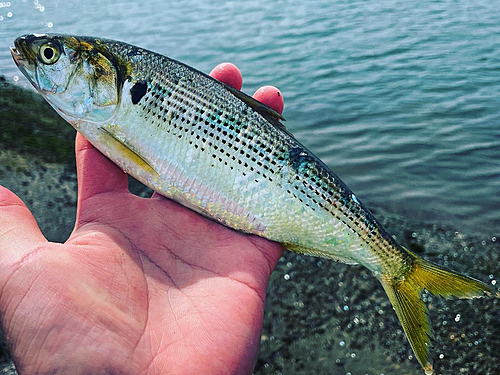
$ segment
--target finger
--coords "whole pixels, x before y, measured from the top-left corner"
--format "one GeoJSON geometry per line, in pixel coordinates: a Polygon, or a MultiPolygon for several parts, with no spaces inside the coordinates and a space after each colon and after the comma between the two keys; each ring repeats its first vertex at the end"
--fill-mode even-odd
{"type": "Polygon", "coordinates": [[[240,71],[234,64],[225,62],[227,63],[222,63],[217,66],[210,72],[210,76],[238,90],[241,90],[242,84],[242,75],[240,71]]]}
{"type": "Polygon", "coordinates": [[[78,133],[76,139],[76,156],[78,179],[78,208],[88,198],[101,193],[117,191],[127,191],[128,187],[127,177],[125,173],[110,160],[101,153],[86,140],[82,135],[78,133]]]}
{"type": "Polygon", "coordinates": [[[29,210],[19,197],[9,190],[0,186],[0,265],[13,264],[30,252],[39,245],[47,242],[40,230],[35,219],[29,210]]]}
{"type": "Polygon", "coordinates": [[[282,114],[284,107],[284,100],[282,95],[280,91],[276,87],[272,86],[265,86],[260,88],[254,93],[253,97],[264,104],[273,109],[278,113],[282,114]]]}

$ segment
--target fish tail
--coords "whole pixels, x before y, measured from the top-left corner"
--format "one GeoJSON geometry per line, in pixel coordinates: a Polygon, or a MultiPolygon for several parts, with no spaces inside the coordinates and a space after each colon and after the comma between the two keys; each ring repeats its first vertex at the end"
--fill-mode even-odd
{"type": "Polygon", "coordinates": [[[437,265],[425,260],[406,250],[410,257],[412,265],[403,277],[396,279],[382,276],[381,282],[393,306],[416,357],[427,375],[433,374],[432,360],[429,353],[431,329],[426,307],[421,298],[421,294],[424,289],[435,295],[439,295],[448,298],[452,297],[465,298],[475,298],[493,294],[490,287],[482,282],[474,279],[445,269],[437,265]]]}

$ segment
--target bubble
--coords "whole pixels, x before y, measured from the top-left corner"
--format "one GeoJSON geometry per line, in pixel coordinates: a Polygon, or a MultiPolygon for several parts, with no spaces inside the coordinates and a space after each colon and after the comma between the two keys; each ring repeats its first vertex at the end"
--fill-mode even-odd
{"type": "Polygon", "coordinates": [[[441,359],[442,359],[446,356],[444,354],[440,354],[439,357],[441,359]]]}
{"type": "Polygon", "coordinates": [[[348,311],[349,310],[349,306],[348,305],[344,305],[343,308],[344,311],[348,311]]]}
{"type": "Polygon", "coordinates": [[[460,320],[461,315],[460,314],[456,314],[455,319],[456,322],[459,322],[460,320]]]}
{"type": "Polygon", "coordinates": [[[491,283],[492,285],[496,285],[496,280],[492,280],[491,283]]]}
{"type": "Polygon", "coordinates": [[[40,11],[40,12],[44,12],[45,8],[42,4],[40,4],[38,0],[34,0],[33,5],[34,3],[35,9],[36,9],[40,11]]]}
{"type": "Polygon", "coordinates": [[[3,16],[0,15],[0,21],[3,21],[3,16]]]}
{"type": "Polygon", "coordinates": [[[14,15],[13,14],[12,12],[8,12],[7,15],[8,18],[10,18],[14,15]]]}
{"type": "Polygon", "coordinates": [[[496,242],[497,239],[494,235],[491,240],[493,241],[491,242],[496,242]]]}
{"type": "Polygon", "coordinates": [[[339,344],[339,345],[343,347],[344,345],[345,347],[345,342],[344,341],[340,341],[339,344]]]}
{"type": "Polygon", "coordinates": [[[491,279],[495,278],[494,277],[493,273],[492,275],[491,273],[488,277],[491,279]]]}
{"type": "Polygon", "coordinates": [[[350,354],[351,358],[355,358],[356,356],[356,354],[354,353],[352,353],[350,354]]]}
{"type": "Polygon", "coordinates": [[[285,274],[284,277],[285,280],[289,280],[290,279],[290,275],[289,274],[285,274]]]}
{"type": "Polygon", "coordinates": [[[47,25],[47,27],[52,28],[53,27],[53,23],[52,22],[48,22],[47,25]]]}
{"type": "Polygon", "coordinates": [[[287,264],[286,264],[288,268],[291,268],[292,267],[292,263],[291,262],[287,262],[287,264]]]}
{"type": "Polygon", "coordinates": [[[16,76],[13,77],[14,82],[18,82],[19,78],[20,77],[16,75],[16,76]]]}
{"type": "Polygon", "coordinates": [[[417,238],[417,234],[418,233],[414,232],[411,234],[412,238],[417,238]]]}

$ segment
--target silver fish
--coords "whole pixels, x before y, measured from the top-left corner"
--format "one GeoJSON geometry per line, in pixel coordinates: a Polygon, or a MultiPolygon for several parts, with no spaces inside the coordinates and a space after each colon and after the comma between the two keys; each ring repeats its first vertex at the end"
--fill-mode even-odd
{"type": "Polygon", "coordinates": [[[33,34],[17,38],[11,52],[16,63],[37,90],[65,120],[126,172],[161,194],[175,200],[197,212],[236,230],[254,234],[279,242],[292,251],[366,266],[382,284],[396,312],[416,356],[427,374],[433,373],[429,349],[430,326],[420,294],[425,289],[434,294],[470,298],[491,294],[490,288],[482,282],[455,273],[420,258],[398,244],[343,182],[320,160],[295,139],[283,126],[281,115],[250,97],[184,64],[153,52],[120,42],[97,38],[46,34],[33,34]]]}

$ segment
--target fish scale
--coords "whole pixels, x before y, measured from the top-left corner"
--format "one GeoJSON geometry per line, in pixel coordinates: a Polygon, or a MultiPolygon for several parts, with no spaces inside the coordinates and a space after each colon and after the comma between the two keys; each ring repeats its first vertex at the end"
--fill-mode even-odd
{"type": "Polygon", "coordinates": [[[57,112],[122,169],[156,191],[212,219],[237,230],[258,235],[281,243],[289,249],[302,253],[321,256],[367,267],[382,284],[394,308],[417,359],[427,374],[434,373],[429,351],[431,333],[425,305],[420,297],[423,290],[446,297],[473,298],[491,294],[490,288],[484,283],[448,270],[418,257],[401,246],[391,237],[351,191],[329,168],[294,138],[279,121],[282,116],[250,97],[186,65],[153,52],[123,43],[98,38],[34,34],[17,38],[11,51],[15,62],[33,85],[57,112]]]}
{"type": "MultiPolygon", "coordinates": [[[[355,215],[343,214],[353,212],[350,208],[335,210],[331,204],[335,199],[330,197],[343,195],[346,203],[350,205],[358,205],[351,199],[352,193],[345,187],[332,186],[332,182],[341,180],[314,159],[306,149],[292,138],[280,133],[260,115],[230,94],[222,95],[221,84],[208,78],[193,77],[193,72],[166,58],[137,54],[138,72],[142,72],[141,66],[155,66],[154,72],[168,72],[168,74],[137,75],[134,80],[147,82],[149,88],[137,105],[145,119],[152,124],[152,130],[169,133],[174,137],[161,143],[172,145],[174,154],[184,155],[186,144],[198,152],[198,159],[211,159],[210,168],[222,164],[226,168],[215,168],[221,174],[204,183],[220,193],[216,196],[200,197],[196,191],[187,187],[188,180],[171,181],[183,194],[194,194],[186,199],[197,202],[210,201],[211,207],[202,207],[201,212],[230,226],[286,243],[297,251],[318,254],[352,263],[360,261],[352,259],[351,252],[365,252],[359,236],[347,235],[342,229],[342,235],[331,238],[341,223],[357,229],[368,220],[366,211],[357,210],[355,215]],[[255,182],[254,190],[265,191],[261,182],[266,179],[266,184],[279,192],[281,201],[292,201],[300,204],[301,216],[311,217],[303,221],[307,226],[303,237],[284,238],[282,228],[291,226],[281,212],[268,213],[264,225],[266,229],[256,231],[240,223],[246,217],[239,217],[224,207],[231,203],[235,207],[242,207],[241,213],[268,211],[268,207],[253,203],[239,194],[233,182],[222,188],[218,182],[238,174],[255,182]],[[320,216],[320,233],[311,233],[310,223],[314,216],[320,216]],[[316,177],[317,185],[309,184],[311,175],[316,177]],[[329,214],[329,225],[325,225],[325,217],[329,214]],[[299,159],[301,165],[293,165],[299,159]],[[343,247],[339,245],[343,242],[348,244],[343,247]],[[217,200],[225,200],[223,204],[217,200]]],[[[270,193],[269,199],[277,200],[276,193],[270,193]]],[[[188,168],[180,163],[176,166],[183,170],[188,168]]],[[[372,271],[379,271],[378,267],[371,266],[372,271]]],[[[249,189],[248,196],[256,195],[249,189]]],[[[374,231],[375,222],[371,226],[374,231]]]]}

